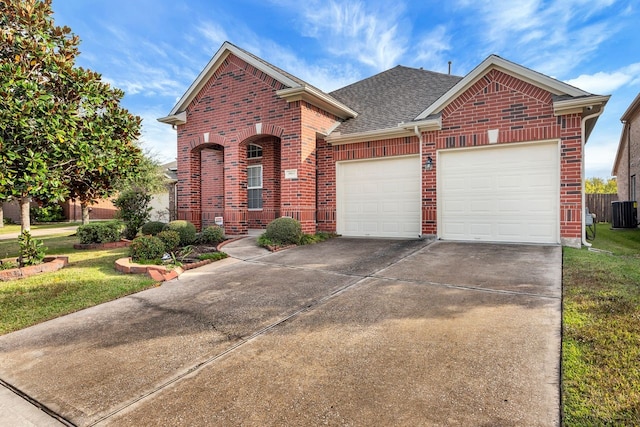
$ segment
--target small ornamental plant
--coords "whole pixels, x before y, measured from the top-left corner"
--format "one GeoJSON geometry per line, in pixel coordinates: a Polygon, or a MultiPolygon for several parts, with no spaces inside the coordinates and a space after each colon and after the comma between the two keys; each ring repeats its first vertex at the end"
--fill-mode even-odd
{"type": "Polygon", "coordinates": [[[162,240],[154,236],[147,236],[143,235],[135,238],[131,243],[129,250],[129,254],[131,257],[132,261],[146,263],[160,263],[162,257],[165,252],[165,246],[162,240]]]}
{"type": "Polygon", "coordinates": [[[185,246],[190,245],[195,242],[196,238],[196,230],[195,225],[185,220],[174,220],[167,224],[164,230],[170,230],[177,231],[180,236],[180,246],[185,246]]]}

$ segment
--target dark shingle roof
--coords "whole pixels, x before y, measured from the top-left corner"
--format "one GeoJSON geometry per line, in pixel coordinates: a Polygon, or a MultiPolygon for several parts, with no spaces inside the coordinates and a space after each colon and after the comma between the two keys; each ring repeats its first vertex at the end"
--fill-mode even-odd
{"type": "Polygon", "coordinates": [[[462,77],[439,73],[401,66],[396,67],[332,92],[328,94],[356,111],[360,115],[343,123],[335,130],[343,135],[352,133],[396,127],[400,122],[410,122],[430,105],[457,83],[462,77]]]}

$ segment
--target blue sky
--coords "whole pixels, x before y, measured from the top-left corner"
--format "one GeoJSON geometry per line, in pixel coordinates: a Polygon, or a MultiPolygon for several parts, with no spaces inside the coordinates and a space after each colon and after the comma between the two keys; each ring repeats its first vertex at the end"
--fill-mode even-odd
{"type": "Polygon", "coordinates": [[[586,160],[587,177],[610,175],[622,127],[619,119],[640,90],[640,6],[636,0],[564,0],[558,1],[524,0],[377,1],[285,0],[53,0],[54,19],[58,25],[68,25],[82,40],[78,65],[100,72],[105,80],[126,91],[123,106],[143,118],[142,146],[152,152],[160,162],[173,161],[176,155],[175,130],[155,120],[166,115],[222,44],[228,40],[327,92],[400,64],[447,73],[447,62],[452,60],[452,73],[463,76],[492,53],[596,94],[612,96],[587,145],[586,160]]]}

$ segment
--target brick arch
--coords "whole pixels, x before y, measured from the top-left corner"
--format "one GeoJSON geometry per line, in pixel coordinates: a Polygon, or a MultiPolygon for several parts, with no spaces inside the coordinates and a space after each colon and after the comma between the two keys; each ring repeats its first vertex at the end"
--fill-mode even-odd
{"type": "Polygon", "coordinates": [[[235,141],[240,144],[247,144],[252,142],[260,138],[267,136],[274,136],[280,139],[284,133],[284,129],[279,126],[273,124],[265,123],[258,123],[246,128],[237,134],[235,141]]]}
{"type": "Polygon", "coordinates": [[[224,136],[216,134],[210,134],[207,136],[204,134],[194,139],[189,143],[189,147],[190,151],[198,150],[205,148],[223,149],[228,140],[224,136]]]}

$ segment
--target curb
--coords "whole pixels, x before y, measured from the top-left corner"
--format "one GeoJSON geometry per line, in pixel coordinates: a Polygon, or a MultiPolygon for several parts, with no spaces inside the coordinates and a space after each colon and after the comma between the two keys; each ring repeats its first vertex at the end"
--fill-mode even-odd
{"type": "Polygon", "coordinates": [[[177,267],[169,271],[165,266],[157,265],[146,265],[133,263],[130,257],[116,259],[115,266],[116,270],[125,274],[146,274],[156,282],[160,282],[172,280],[178,277],[185,271],[200,267],[217,261],[212,259],[205,260],[194,263],[186,264],[181,267],[177,267]]]}
{"type": "Polygon", "coordinates": [[[4,270],[0,270],[0,281],[7,281],[29,277],[41,273],[55,272],[67,266],[69,258],[68,256],[59,256],[55,257],[45,257],[42,264],[4,270]]]}

